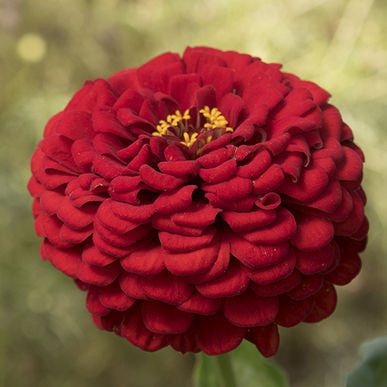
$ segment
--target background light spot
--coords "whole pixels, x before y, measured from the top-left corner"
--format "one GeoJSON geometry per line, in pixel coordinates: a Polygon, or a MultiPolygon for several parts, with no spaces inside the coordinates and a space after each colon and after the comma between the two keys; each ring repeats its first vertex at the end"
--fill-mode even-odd
{"type": "Polygon", "coordinates": [[[17,52],[21,59],[27,62],[37,63],[42,60],[46,52],[46,48],[47,48],[45,40],[40,36],[36,34],[32,33],[27,33],[21,37],[17,43],[17,52]]]}

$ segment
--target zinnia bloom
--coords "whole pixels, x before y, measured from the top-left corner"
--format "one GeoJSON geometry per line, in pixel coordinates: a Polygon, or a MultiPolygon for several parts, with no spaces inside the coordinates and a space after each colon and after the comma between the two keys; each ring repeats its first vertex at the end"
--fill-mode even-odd
{"type": "Polygon", "coordinates": [[[80,289],[87,291],[86,305],[97,327],[115,332],[144,350],[154,351],[168,345],[183,353],[203,351],[209,354],[219,354],[235,349],[244,338],[253,342],[266,357],[276,353],[279,343],[278,326],[290,327],[302,322],[318,322],[334,312],[337,298],[334,285],[346,285],[358,274],[361,264],[358,253],[365,248],[368,225],[364,212],[365,196],[361,187],[363,154],[354,143],[351,130],[343,121],[337,108],[327,102],[330,95],[317,85],[280,70],[281,65],[264,63],[260,59],[235,52],[199,47],[187,49],[182,56],[166,52],[138,68],[124,69],[108,79],[89,81],[76,93],[64,110],[50,119],[32,160],[32,177],[29,183],[37,235],[43,238],[41,256],[75,281],[80,289]]]}

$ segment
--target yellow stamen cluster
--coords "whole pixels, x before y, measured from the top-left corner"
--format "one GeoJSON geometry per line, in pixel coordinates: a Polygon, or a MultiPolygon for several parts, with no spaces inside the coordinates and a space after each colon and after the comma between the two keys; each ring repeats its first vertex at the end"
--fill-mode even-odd
{"type": "Polygon", "coordinates": [[[182,144],[188,146],[186,147],[190,147],[196,140],[199,134],[197,133],[193,133],[190,138],[190,135],[186,132],[183,133],[184,141],[181,141],[182,144]]]}
{"type": "Polygon", "coordinates": [[[226,128],[226,132],[233,132],[233,129],[231,127],[227,127],[228,123],[228,122],[225,118],[217,108],[213,108],[211,109],[207,106],[204,107],[204,108],[199,111],[207,120],[207,123],[204,124],[204,127],[209,129],[214,128],[226,128]]]}
{"type": "Polygon", "coordinates": [[[167,130],[172,126],[172,127],[176,127],[184,120],[188,120],[191,118],[189,114],[189,110],[188,109],[184,112],[183,116],[180,111],[176,110],[175,114],[167,116],[166,120],[161,120],[159,121],[159,125],[156,126],[157,132],[153,132],[152,135],[159,136],[161,136],[167,134],[167,130]]]}
{"type": "MultiPolygon", "coordinates": [[[[167,116],[166,120],[160,120],[158,125],[156,126],[157,132],[153,132],[152,135],[161,137],[161,136],[170,134],[168,131],[175,133],[180,131],[183,137],[183,141],[179,141],[185,146],[190,147],[196,142],[199,135],[200,135],[200,131],[189,134],[188,122],[191,118],[188,108],[183,114],[180,111],[176,110],[175,114],[169,115],[167,116]]],[[[207,105],[199,111],[207,121],[204,125],[204,129],[209,131],[217,129],[225,129],[226,132],[233,132],[232,128],[227,126],[228,122],[217,108],[210,109],[207,105]]],[[[201,138],[198,144],[199,146],[198,152],[200,152],[200,148],[213,139],[213,135],[210,135],[205,138],[201,138]]],[[[194,130],[196,129],[190,127],[194,130]]]]}

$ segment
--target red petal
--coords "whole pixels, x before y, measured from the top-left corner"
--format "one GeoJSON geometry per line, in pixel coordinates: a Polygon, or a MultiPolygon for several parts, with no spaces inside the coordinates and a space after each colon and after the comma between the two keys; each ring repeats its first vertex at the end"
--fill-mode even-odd
{"type": "Polygon", "coordinates": [[[180,188],[174,191],[170,192],[164,192],[155,200],[154,205],[155,211],[161,214],[167,215],[187,209],[192,203],[192,195],[194,191],[198,187],[195,185],[188,185],[180,188]]]}
{"type": "Polygon", "coordinates": [[[229,123],[230,126],[234,128],[238,123],[240,114],[244,107],[244,103],[241,97],[233,93],[227,93],[221,100],[219,104],[219,109],[223,114],[229,123]]]}
{"type": "Polygon", "coordinates": [[[277,90],[270,86],[270,85],[265,79],[259,80],[257,79],[252,86],[246,88],[243,94],[243,98],[247,108],[250,110],[254,110],[255,107],[261,105],[266,105],[270,109],[274,108],[283,98],[283,95],[277,90]]]}
{"type": "MultiPolygon", "coordinates": [[[[158,160],[163,160],[164,158],[164,152],[168,145],[167,141],[163,138],[162,137],[152,136],[149,141],[150,148],[153,155],[157,157],[158,160]]],[[[196,162],[195,162],[191,164],[191,168],[195,166],[196,162]]],[[[154,158],[153,156],[150,161],[153,162],[154,158]]],[[[175,172],[178,173],[176,170],[175,168],[175,172]]],[[[192,171],[191,169],[192,173],[195,173],[192,171]]]]}
{"type": "Polygon", "coordinates": [[[144,276],[150,276],[155,275],[161,273],[164,267],[163,259],[161,255],[161,249],[160,245],[148,245],[135,251],[126,257],[120,260],[121,265],[126,271],[135,273],[144,276]]]}
{"type": "Polygon", "coordinates": [[[226,64],[224,60],[217,54],[219,54],[218,50],[207,47],[196,47],[192,48],[187,46],[183,54],[183,60],[186,66],[187,73],[196,72],[200,71],[204,66],[209,65],[214,65],[225,66],[226,64]]]}
{"type": "Polygon", "coordinates": [[[326,282],[320,291],[316,294],[315,299],[315,303],[312,311],[304,321],[313,323],[318,322],[326,318],[334,312],[336,305],[337,301],[337,297],[335,289],[333,285],[328,282],[326,282]]]}
{"type": "Polygon", "coordinates": [[[206,316],[198,320],[198,326],[196,330],[197,341],[199,346],[202,351],[209,355],[216,355],[230,351],[238,346],[242,340],[245,334],[245,330],[246,329],[234,326],[225,319],[221,313],[214,316],[206,316]]]}
{"type": "Polygon", "coordinates": [[[273,322],[278,312],[278,297],[259,297],[254,294],[248,293],[243,294],[226,300],[224,306],[224,316],[234,325],[245,327],[250,327],[269,324],[273,322]]]}
{"type": "Polygon", "coordinates": [[[205,247],[209,245],[212,241],[214,237],[216,232],[216,228],[209,228],[202,236],[196,237],[182,235],[172,234],[168,232],[159,232],[159,238],[162,245],[164,249],[168,250],[175,253],[182,253],[197,250],[205,247]]]}
{"type": "Polygon", "coordinates": [[[123,93],[126,89],[139,88],[140,86],[138,82],[137,75],[137,68],[128,68],[130,69],[125,69],[115,73],[113,76],[111,76],[108,80],[119,94],[123,93]]]}
{"type": "Polygon", "coordinates": [[[247,178],[255,180],[270,166],[271,162],[271,156],[268,151],[263,149],[255,155],[253,159],[249,162],[243,166],[239,166],[237,174],[238,176],[247,178]]]}
{"type": "Polygon", "coordinates": [[[75,245],[81,243],[87,239],[92,233],[93,229],[91,225],[88,227],[82,230],[74,230],[63,224],[60,229],[59,236],[63,241],[68,242],[75,245]]]}
{"type": "Polygon", "coordinates": [[[221,214],[222,217],[232,229],[233,231],[238,232],[250,231],[251,230],[263,227],[274,222],[277,216],[277,211],[266,211],[259,209],[254,211],[248,212],[224,211],[221,214]]]}
{"type": "Polygon", "coordinates": [[[149,67],[148,63],[138,68],[137,72],[139,80],[141,84],[144,88],[165,93],[168,91],[168,82],[172,76],[177,76],[174,74],[181,74],[183,71],[183,67],[182,62],[178,60],[177,55],[175,61],[171,63],[149,67]]]}
{"type": "Polygon", "coordinates": [[[153,188],[157,190],[164,191],[170,191],[175,189],[184,183],[186,180],[179,178],[173,176],[158,172],[151,167],[147,165],[143,165],[140,169],[140,173],[141,179],[144,183],[153,188]]]}
{"type": "Polygon", "coordinates": [[[88,264],[81,260],[78,267],[77,274],[77,278],[84,282],[91,284],[100,286],[104,286],[108,285],[112,283],[116,280],[120,273],[121,269],[118,263],[114,263],[110,265],[102,267],[100,266],[93,266],[88,264]]]}
{"type": "Polygon", "coordinates": [[[196,289],[205,297],[214,298],[234,296],[243,293],[248,286],[249,280],[247,276],[242,269],[239,264],[235,263],[230,265],[225,273],[221,276],[213,280],[203,284],[196,285],[196,289]]]}
{"type": "Polygon", "coordinates": [[[109,180],[121,175],[132,175],[134,172],[130,170],[121,162],[109,155],[97,155],[93,160],[91,171],[96,174],[108,180],[109,180]]]}
{"type": "Polygon", "coordinates": [[[367,235],[369,230],[369,223],[367,217],[364,217],[360,227],[359,228],[355,233],[351,235],[351,239],[359,240],[359,241],[364,239],[367,235]]]}
{"type": "Polygon", "coordinates": [[[152,156],[149,144],[145,144],[134,158],[128,163],[127,167],[131,170],[135,171],[139,171],[140,167],[145,164],[146,164],[151,161],[152,156]]]}
{"type": "Polygon", "coordinates": [[[283,243],[271,246],[259,245],[252,244],[246,240],[235,235],[232,235],[230,239],[231,243],[231,253],[242,262],[246,265],[253,268],[261,268],[276,264],[282,261],[288,253],[288,243],[283,243]]]}
{"type": "Polygon", "coordinates": [[[102,304],[103,305],[108,308],[117,310],[124,311],[130,308],[134,304],[135,300],[124,293],[121,289],[118,283],[115,283],[106,287],[100,288],[99,293],[99,299],[102,304]]]}
{"type": "Polygon", "coordinates": [[[178,306],[178,310],[179,309],[186,312],[203,315],[210,315],[214,314],[218,312],[222,305],[222,304],[219,300],[207,298],[203,296],[198,292],[194,292],[190,298],[178,306]]]}
{"type": "Polygon", "coordinates": [[[254,194],[263,194],[272,191],[276,190],[284,181],[284,175],[281,168],[278,164],[272,164],[259,178],[253,181],[253,190],[254,194]]]}
{"type": "Polygon", "coordinates": [[[225,148],[220,148],[198,158],[197,160],[201,166],[202,165],[205,168],[214,168],[220,165],[229,159],[229,153],[227,149],[225,148]]]}
{"type": "Polygon", "coordinates": [[[308,275],[325,272],[335,261],[338,254],[339,253],[338,248],[335,242],[333,242],[318,250],[310,252],[295,250],[297,259],[296,266],[299,271],[304,274],[308,275]]]}
{"type": "Polygon", "coordinates": [[[173,276],[166,271],[165,271],[155,276],[149,277],[141,277],[140,283],[143,290],[149,298],[150,298],[167,303],[177,305],[182,303],[188,299],[192,293],[193,289],[191,285],[187,284],[183,279],[173,276]]]}
{"type": "MultiPolygon", "coordinates": [[[[287,277],[292,273],[295,266],[296,260],[295,255],[291,249],[288,255],[281,262],[268,267],[263,269],[256,270],[248,268],[245,269],[247,274],[249,278],[257,284],[262,285],[270,284],[281,280],[287,277]]],[[[252,285],[255,290],[254,284],[252,284],[252,285]]]]}
{"type": "Polygon", "coordinates": [[[164,304],[156,302],[145,301],[142,306],[142,316],[146,328],[155,333],[181,333],[186,332],[189,328],[193,319],[193,315],[190,313],[183,312],[179,310],[174,306],[164,304]]]}
{"type": "Polygon", "coordinates": [[[100,329],[106,330],[111,332],[114,331],[119,332],[120,327],[124,316],[121,312],[112,310],[109,313],[103,316],[93,315],[92,316],[93,321],[96,326],[100,329]]]}
{"type": "Polygon", "coordinates": [[[244,198],[251,193],[252,189],[252,184],[251,180],[239,177],[233,177],[227,181],[220,183],[211,185],[207,184],[202,186],[202,189],[207,192],[210,192],[215,194],[219,197],[224,200],[235,200],[239,199],[244,198]]]}
{"type": "Polygon", "coordinates": [[[152,204],[146,205],[140,205],[136,206],[128,203],[124,203],[112,200],[111,204],[111,208],[114,214],[123,219],[139,223],[143,223],[149,219],[154,214],[155,210],[152,204]]]}
{"type": "Polygon", "coordinates": [[[182,334],[170,335],[167,336],[167,340],[171,347],[177,351],[182,352],[180,353],[184,354],[188,352],[192,352],[195,353],[200,352],[200,349],[197,344],[195,336],[194,337],[192,326],[191,329],[186,332],[182,334]]]}
{"type": "Polygon", "coordinates": [[[264,357],[268,357],[272,356],[277,353],[279,346],[279,336],[278,329],[276,324],[271,324],[271,325],[260,327],[251,328],[248,335],[248,339],[255,344],[264,357]]]}
{"type": "Polygon", "coordinates": [[[187,159],[187,158],[182,148],[176,145],[172,144],[166,147],[164,151],[164,155],[166,160],[171,161],[183,161],[187,159]]]}
{"type": "Polygon", "coordinates": [[[41,214],[42,210],[39,200],[40,199],[34,198],[33,201],[32,205],[32,209],[33,217],[36,218],[41,214]]]}
{"type": "Polygon", "coordinates": [[[51,215],[56,214],[64,198],[64,195],[58,192],[46,190],[41,194],[40,201],[41,206],[47,214],[51,215]]]}
{"type": "MultiPolygon", "coordinates": [[[[121,108],[129,108],[138,113],[144,100],[144,98],[136,91],[131,88],[129,88],[122,93],[113,106],[113,109],[116,111],[120,109],[121,108]]],[[[133,69],[129,69],[127,70],[131,70],[133,69]]]]}
{"type": "Polygon", "coordinates": [[[359,196],[356,192],[350,192],[352,198],[353,206],[352,210],[347,218],[342,222],[334,223],[335,234],[342,236],[350,236],[355,233],[361,226],[363,222],[364,218],[364,206],[362,201],[359,196]]]}
{"type": "Polygon", "coordinates": [[[279,189],[280,192],[298,200],[302,202],[312,200],[316,198],[322,194],[326,188],[328,184],[329,180],[327,173],[321,168],[313,166],[303,170],[299,180],[295,182],[288,178],[283,185],[279,189]]]}
{"type": "Polygon", "coordinates": [[[259,229],[241,234],[242,237],[251,242],[257,244],[266,244],[271,245],[280,243],[292,237],[295,233],[297,229],[296,222],[292,214],[287,210],[280,207],[277,212],[277,217],[275,221],[271,224],[259,229]]]}
{"type": "Polygon", "coordinates": [[[185,160],[183,161],[167,161],[158,163],[158,166],[161,171],[167,174],[177,177],[182,177],[188,175],[196,175],[197,170],[199,165],[196,160],[185,160]]]}
{"type": "Polygon", "coordinates": [[[84,247],[84,248],[82,252],[82,260],[87,263],[92,265],[101,266],[106,266],[114,262],[117,258],[104,253],[99,250],[92,244],[88,246],[84,247]]]}
{"type": "Polygon", "coordinates": [[[44,212],[36,219],[36,224],[38,235],[42,237],[46,236],[51,243],[56,246],[62,248],[66,248],[73,247],[72,243],[64,241],[60,238],[60,230],[63,224],[55,215],[51,216],[46,215],[44,212]]]}
{"type": "Polygon", "coordinates": [[[123,193],[132,191],[137,189],[141,187],[141,180],[140,176],[136,175],[134,176],[118,176],[113,179],[110,184],[109,190],[116,193],[123,193]]]}
{"type": "Polygon", "coordinates": [[[281,203],[281,199],[280,195],[274,192],[271,192],[267,193],[261,197],[259,197],[255,203],[256,206],[261,209],[266,210],[272,210],[278,208],[281,203]]]}
{"type": "MultiPolygon", "coordinates": [[[[95,132],[111,134],[121,138],[128,139],[134,139],[133,135],[126,129],[118,119],[116,115],[116,111],[110,108],[105,107],[102,109],[100,109],[93,112],[93,127],[95,132]]],[[[122,108],[121,111],[125,111],[122,108]]]]}
{"type": "Polygon", "coordinates": [[[121,248],[114,246],[107,242],[96,232],[94,232],[93,235],[93,242],[98,250],[99,250],[105,254],[118,258],[120,258],[126,256],[132,251],[132,247],[121,248]]]}
{"type": "Polygon", "coordinates": [[[78,171],[77,167],[72,156],[71,149],[72,141],[64,136],[57,135],[53,135],[45,138],[41,143],[41,148],[44,153],[56,162],[72,171],[78,171]]]}
{"type": "Polygon", "coordinates": [[[203,108],[205,106],[216,106],[216,95],[214,87],[211,85],[206,85],[204,86],[199,88],[195,90],[191,96],[190,101],[190,106],[193,106],[198,108],[199,109],[203,108]]]}
{"type": "Polygon", "coordinates": [[[117,234],[111,231],[100,223],[98,219],[94,223],[95,234],[99,234],[107,243],[115,247],[122,248],[126,248],[143,239],[151,230],[151,225],[142,225],[124,234],[117,234]]]}
{"type": "Polygon", "coordinates": [[[77,273],[78,267],[81,261],[80,256],[80,252],[79,248],[67,249],[62,249],[56,248],[51,244],[45,240],[42,245],[42,249],[44,250],[45,256],[49,259],[51,263],[65,274],[73,278],[77,278],[77,273]]]}
{"type": "Polygon", "coordinates": [[[305,320],[306,318],[311,312],[314,306],[314,297],[309,297],[304,300],[300,301],[295,301],[290,299],[286,297],[280,298],[280,303],[279,312],[276,319],[276,323],[280,325],[285,327],[289,327],[294,326],[301,322],[305,320]]]}
{"type": "Polygon", "coordinates": [[[172,253],[162,249],[160,259],[164,261],[166,268],[173,274],[179,276],[183,276],[201,274],[210,270],[214,264],[218,257],[219,245],[217,242],[201,249],[182,253],[172,253]]]}
{"type": "Polygon", "coordinates": [[[279,295],[286,293],[290,291],[296,287],[301,281],[302,277],[298,271],[294,271],[285,278],[275,282],[264,285],[260,285],[251,282],[250,285],[252,289],[258,296],[267,297],[279,295]]]}
{"type": "Polygon", "coordinates": [[[297,248],[304,251],[312,251],[320,249],[330,243],[334,235],[334,229],[332,223],[326,219],[312,216],[304,216],[297,220],[297,232],[295,236],[291,241],[291,244],[297,248]]]}
{"type": "Polygon", "coordinates": [[[217,167],[205,169],[204,167],[199,170],[199,175],[205,182],[213,184],[222,182],[229,179],[235,175],[237,168],[236,159],[232,158],[217,166],[217,167]]]}
{"type": "Polygon", "coordinates": [[[178,225],[172,220],[170,216],[157,214],[152,217],[152,227],[159,231],[165,231],[174,234],[198,237],[202,234],[204,228],[186,227],[178,225]]]}
{"type": "Polygon", "coordinates": [[[203,274],[194,275],[186,278],[187,282],[195,284],[204,283],[212,280],[220,276],[225,273],[228,267],[230,258],[230,245],[227,240],[223,239],[221,242],[220,246],[215,263],[214,263],[209,271],[203,274]]]}
{"type": "Polygon", "coordinates": [[[304,87],[309,90],[313,97],[313,99],[318,105],[322,105],[327,102],[331,95],[326,91],[316,84],[312,82],[308,81],[301,81],[297,82],[298,87],[299,86],[304,87]]]}
{"type": "MultiPolygon", "coordinates": [[[[249,119],[243,122],[238,126],[232,134],[232,139],[238,142],[249,142],[257,132],[256,127],[253,123],[249,122],[251,120],[249,119]]],[[[267,113],[267,107],[262,105],[261,106],[264,114],[267,113]]],[[[237,154],[237,160],[238,158],[238,152],[237,154]]]]}
{"type": "Polygon", "coordinates": [[[214,223],[216,216],[221,210],[213,207],[211,205],[204,203],[199,203],[195,202],[197,203],[192,203],[191,207],[186,208],[184,212],[178,212],[173,214],[171,218],[173,222],[179,225],[186,227],[194,227],[203,228],[208,226],[214,223]]]}
{"type": "Polygon", "coordinates": [[[304,116],[307,112],[316,107],[315,103],[312,100],[312,96],[310,92],[305,88],[300,87],[297,85],[288,93],[283,102],[283,105],[279,111],[274,116],[275,120],[281,119],[285,117],[299,117],[304,116]]]}
{"type": "Polygon", "coordinates": [[[215,194],[209,192],[205,194],[205,196],[213,207],[222,208],[220,209],[235,211],[242,211],[244,212],[251,211],[256,201],[256,195],[250,195],[246,197],[236,200],[224,200],[219,197],[215,194]]]}
{"type": "Polygon", "coordinates": [[[347,146],[343,146],[344,156],[343,160],[339,164],[337,170],[337,175],[338,179],[346,181],[360,181],[362,174],[362,167],[363,167],[361,159],[356,152],[347,146]]]}
{"type": "Polygon", "coordinates": [[[321,132],[324,137],[327,138],[332,137],[336,139],[336,140],[340,142],[341,138],[342,119],[340,113],[337,108],[333,106],[328,104],[327,106],[323,108],[323,117],[324,127],[321,132]]]}
{"type": "Polygon", "coordinates": [[[134,157],[136,156],[143,146],[147,143],[148,139],[146,136],[141,136],[125,148],[122,149],[117,152],[117,155],[121,158],[125,160],[130,160],[134,157]]]}
{"type": "Polygon", "coordinates": [[[332,283],[336,285],[345,285],[351,282],[357,275],[360,271],[362,264],[360,259],[355,248],[341,248],[341,253],[340,262],[336,269],[329,273],[326,278],[332,283]]]}
{"type": "Polygon", "coordinates": [[[125,220],[118,217],[112,210],[112,205],[111,207],[112,202],[109,198],[100,205],[98,209],[96,214],[96,218],[107,228],[115,233],[124,234],[134,229],[140,225],[134,222],[125,220]]]}
{"type": "Polygon", "coordinates": [[[90,171],[91,166],[93,161],[97,154],[93,146],[93,145],[89,139],[81,139],[77,140],[72,144],[71,149],[72,156],[75,162],[79,168],[83,171],[90,171]]]}
{"type": "Polygon", "coordinates": [[[86,300],[86,306],[89,312],[93,314],[100,315],[105,315],[109,313],[110,309],[104,306],[100,301],[98,296],[98,292],[94,289],[92,289],[88,291],[88,292],[86,300]]]}
{"type": "Polygon", "coordinates": [[[313,208],[329,213],[329,214],[334,213],[333,215],[335,216],[336,211],[340,206],[342,202],[343,198],[343,192],[341,186],[339,182],[334,179],[327,187],[323,194],[312,202],[308,202],[307,206],[313,208]]]}
{"type": "MultiPolygon", "coordinates": [[[[201,149],[200,154],[203,155],[207,154],[215,150],[223,148],[226,146],[229,146],[232,139],[233,138],[231,133],[225,133],[216,139],[211,141],[208,143],[201,149]]],[[[231,156],[229,150],[227,151],[228,155],[231,156]]]]}
{"type": "Polygon", "coordinates": [[[197,74],[182,74],[173,76],[169,81],[169,87],[168,94],[174,98],[175,100],[179,102],[182,111],[183,111],[190,107],[190,97],[200,88],[201,84],[201,77],[197,74]]]}
{"type": "Polygon", "coordinates": [[[86,205],[81,208],[74,207],[69,197],[65,197],[58,208],[57,215],[62,221],[70,227],[74,229],[80,229],[84,228],[93,222],[96,210],[96,206],[92,205],[86,205]]]}
{"type": "Polygon", "coordinates": [[[28,183],[27,187],[31,196],[36,198],[41,196],[45,191],[45,187],[37,181],[35,177],[31,177],[28,183]]]}
{"type": "Polygon", "coordinates": [[[318,292],[321,288],[324,280],[323,276],[317,275],[313,275],[309,276],[303,276],[301,283],[286,295],[290,298],[296,300],[302,300],[311,296],[318,292]]]}
{"type": "Polygon", "coordinates": [[[123,272],[125,273],[122,273],[119,279],[119,283],[121,288],[124,293],[131,297],[135,299],[146,299],[148,298],[140,285],[141,279],[141,277],[135,274],[131,273],[123,272]]]}
{"type": "Polygon", "coordinates": [[[216,93],[216,97],[218,102],[222,99],[224,95],[232,91],[233,86],[234,70],[226,67],[214,65],[207,65],[201,67],[200,74],[203,80],[204,84],[214,86],[216,93]]]}
{"type": "Polygon", "coordinates": [[[126,316],[121,325],[120,334],[127,339],[133,344],[139,347],[144,350],[153,352],[162,348],[167,345],[164,335],[156,334],[149,331],[145,326],[143,322],[140,310],[138,309],[126,316]]]}

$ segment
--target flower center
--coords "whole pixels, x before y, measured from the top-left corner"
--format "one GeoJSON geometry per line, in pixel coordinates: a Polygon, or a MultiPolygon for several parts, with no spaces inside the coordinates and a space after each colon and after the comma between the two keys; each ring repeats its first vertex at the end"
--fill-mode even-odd
{"type": "Polygon", "coordinates": [[[185,110],[183,114],[178,110],[173,114],[167,116],[165,120],[160,120],[156,127],[157,131],[152,133],[152,135],[165,138],[169,142],[179,142],[188,148],[194,155],[199,155],[201,150],[206,144],[227,132],[233,132],[233,128],[227,126],[228,122],[221,112],[216,108],[211,108],[206,106],[202,109],[193,108],[185,110]]]}

